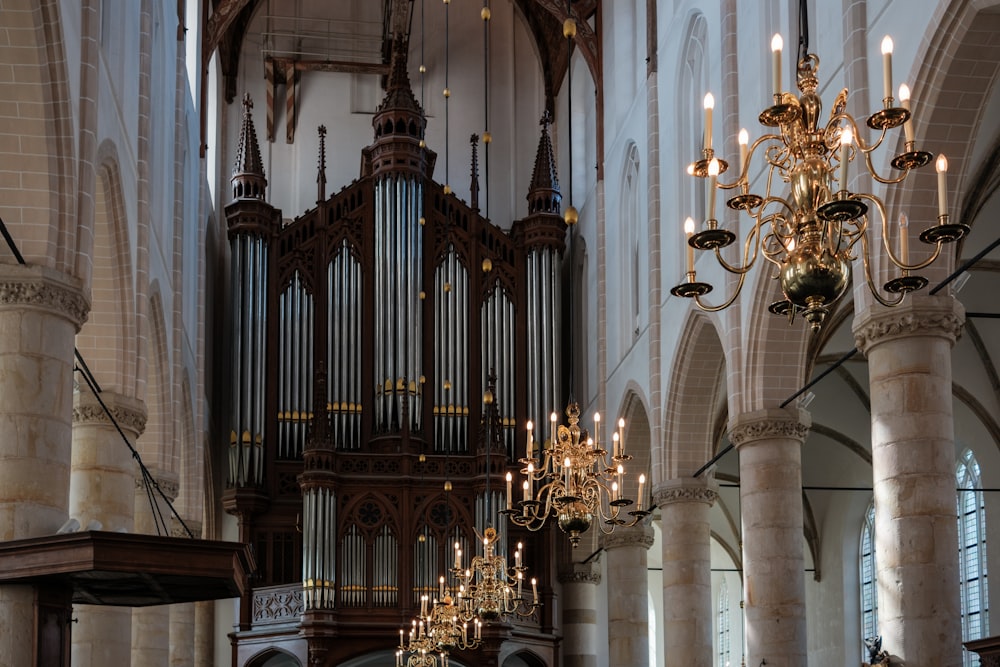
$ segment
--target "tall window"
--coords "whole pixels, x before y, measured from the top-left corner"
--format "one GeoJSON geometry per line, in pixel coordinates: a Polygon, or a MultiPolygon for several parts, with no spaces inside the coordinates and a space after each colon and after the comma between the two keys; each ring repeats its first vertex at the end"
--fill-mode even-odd
{"type": "Polygon", "coordinates": [[[728,590],[726,580],[722,579],[718,600],[717,627],[718,636],[717,663],[717,667],[729,667],[731,656],[730,631],[730,610],[728,590]]]}
{"type": "MultiPolygon", "coordinates": [[[[985,506],[979,465],[971,450],[965,449],[956,466],[958,517],[959,558],[962,635],[963,642],[982,638],[988,627],[988,615],[985,506]]],[[[979,656],[963,649],[963,662],[966,667],[979,665],[979,656]]]]}
{"type": "Polygon", "coordinates": [[[640,194],[638,149],[632,142],[627,150],[624,168],[622,187],[622,225],[625,231],[622,253],[622,267],[628,267],[627,272],[622,270],[621,329],[623,354],[637,336],[640,328],[641,296],[642,292],[641,279],[644,263],[640,257],[641,237],[641,228],[639,210],[640,194]]]}
{"type": "MultiPolygon", "coordinates": [[[[686,165],[702,157],[704,130],[704,116],[701,103],[709,88],[707,53],[711,53],[708,47],[708,23],[703,14],[696,14],[690,21],[681,64],[680,78],[676,98],[678,106],[676,114],[680,136],[687,139],[681,142],[678,164],[686,165]]],[[[678,223],[690,215],[698,225],[704,220],[706,213],[706,180],[682,173],[679,177],[683,179],[680,194],[678,223]]],[[[684,261],[683,248],[678,258],[680,262],[684,261]]]]}
{"type": "MultiPolygon", "coordinates": [[[[860,568],[861,634],[863,640],[877,635],[877,599],[876,568],[874,548],[874,505],[872,501],[866,513],[860,541],[860,568]]],[[[862,648],[864,660],[868,658],[868,653],[862,648]]]]}

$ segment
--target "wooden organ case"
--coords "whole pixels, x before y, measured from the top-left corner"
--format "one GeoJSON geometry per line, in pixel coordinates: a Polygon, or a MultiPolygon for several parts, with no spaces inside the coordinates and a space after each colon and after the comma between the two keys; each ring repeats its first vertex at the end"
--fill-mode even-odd
{"type": "Polygon", "coordinates": [[[234,664],[243,665],[273,649],[286,652],[311,665],[336,665],[351,657],[394,649],[398,633],[418,613],[421,595],[438,591],[438,577],[451,568],[455,542],[465,554],[478,554],[476,528],[497,527],[508,558],[516,541],[525,542],[529,575],[538,578],[543,604],[531,619],[487,626],[485,644],[472,655],[453,656],[467,664],[498,665],[502,641],[516,643],[548,665],[554,664],[551,532],[523,533],[503,519],[505,471],[517,468],[528,418],[543,425],[552,406],[561,405],[562,259],[566,231],[545,115],[529,195],[529,215],[505,231],[479,215],[475,141],[473,137],[472,202],[460,201],[432,178],[436,155],[424,145],[425,117],[411,90],[406,68],[406,44],[396,49],[385,96],[373,119],[375,142],[363,151],[361,178],[331,197],[325,195],[324,129],[320,128],[319,204],[287,225],[265,199],[266,182],[247,98],[230,203],[226,208],[231,254],[230,319],[232,323],[230,428],[224,508],[239,519],[240,539],[252,546],[259,567],[252,591],[241,600],[238,630],[233,635],[234,664]],[[495,402],[484,416],[483,394],[495,373],[495,402]]]}

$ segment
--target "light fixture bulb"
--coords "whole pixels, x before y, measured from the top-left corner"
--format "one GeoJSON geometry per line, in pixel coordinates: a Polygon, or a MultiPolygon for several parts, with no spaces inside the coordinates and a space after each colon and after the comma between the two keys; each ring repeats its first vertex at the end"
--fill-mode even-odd
{"type": "Polygon", "coordinates": [[[886,35],[883,39],[881,43],[881,53],[884,55],[891,54],[893,51],[893,41],[890,36],[886,35]]]}
{"type": "Polygon", "coordinates": [[[898,93],[900,102],[902,103],[910,100],[911,94],[910,90],[907,84],[903,83],[904,84],[900,84],[898,93]]]}
{"type": "Polygon", "coordinates": [[[853,129],[849,126],[845,126],[842,133],[841,138],[841,146],[847,146],[853,143],[853,129]]]}
{"type": "Polygon", "coordinates": [[[771,43],[771,51],[781,51],[783,48],[783,40],[780,34],[776,33],[772,38],[771,43]]]}
{"type": "Polygon", "coordinates": [[[948,162],[946,157],[942,154],[937,157],[935,166],[937,173],[943,173],[947,172],[948,168],[948,162]]]}
{"type": "Polygon", "coordinates": [[[720,171],[720,167],[718,159],[713,157],[710,161],[708,165],[708,173],[709,177],[718,176],[720,171]]]}
{"type": "Polygon", "coordinates": [[[705,109],[714,109],[714,103],[715,105],[714,97],[711,93],[707,93],[704,98],[703,105],[705,109]]]}
{"type": "Polygon", "coordinates": [[[739,131],[738,138],[738,143],[742,146],[746,146],[749,141],[749,136],[747,130],[744,128],[739,131]]]}
{"type": "Polygon", "coordinates": [[[687,217],[684,223],[684,230],[685,234],[689,236],[693,234],[695,230],[695,225],[694,221],[691,217],[687,217]]]}

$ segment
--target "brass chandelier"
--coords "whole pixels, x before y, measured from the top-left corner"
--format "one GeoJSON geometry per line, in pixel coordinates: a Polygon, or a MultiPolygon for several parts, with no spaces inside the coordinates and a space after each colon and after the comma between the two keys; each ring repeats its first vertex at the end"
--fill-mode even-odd
{"type": "Polygon", "coordinates": [[[577,403],[571,401],[566,410],[568,425],[558,424],[558,414],[551,413],[551,436],[547,446],[542,447],[536,459],[532,422],[527,423],[526,457],[520,460],[525,478],[522,484],[523,498],[515,503],[512,494],[512,474],[507,472],[507,507],[504,512],[513,524],[535,531],[543,527],[550,516],[555,516],[560,529],[567,534],[573,546],[578,546],[581,534],[587,531],[598,517],[601,532],[610,533],[619,525],[634,526],[651,512],[644,503],[645,474],[639,474],[637,491],[638,508],[625,512],[637,502],[625,495],[625,463],[633,458],[624,451],[624,419],[618,419],[618,430],[612,434],[612,451],[609,465],[607,451],[601,448],[597,438],[600,425],[600,414],[595,412],[593,439],[579,425],[580,411],[577,403]]]}
{"type": "Polygon", "coordinates": [[[472,627],[470,632],[469,620],[461,614],[460,609],[448,592],[442,575],[440,579],[440,599],[430,600],[427,594],[421,596],[421,607],[418,617],[412,621],[411,628],[407,636],[401,628],[396,655],[396,667],[447,667],[449,663],[449,652],[453,650],[476,649],[480,644],[482,623],[478,617],[472,617],[472,627]]]}
{"type": "Polygon", "coordinates": [[[511,615],[530,617],[540,605],[538,595],[536,578],[531,579],[531,599],[529,603],[524,590],[524,575],[527,570],[523,563],[523,545],[518,543],[514,556],[514,565],[509,567],[505,555],[495,552],[499,537],[497,531],[491,526],[485,529],[482,539],[483,553],[472,558],[469,568],[462,569],[462,555],[459,543],[455,544],[455,566],[450,571],[459,583],[455,607],[458,619],[464,622],[475,621],[477,634],[480,628],[480,622],[495,622],[511,615]]]}
{"type": "Polygon", "coordinates": [[[932,155],[915,147],[907,86],[900,86],[898,107],[893,99],[891,65],[892,39],[883,40],[883,107],[867,118],[865,125],[876,133],[874,142],[867,143],[857,121],[846,110],[848,92],[845,87],[836,98],[828,121],[821,122],[822,102],[817,94],[819,57],[808,52],[807,36],[800,39],[801,50],[795,73],[799,96],[781,90],[781,35],[772,39],[773,105],[759,113],[759,122],[770,130],[749,145],[745,130],[739,134],[740,155],[736,181],[726,184],[717,180],[730,166],[713,152],[711,134],[713,100],[710,94],[705,99],[705,131],[702,158],[688,167],[688,174],[708,179],[707,216],[700,232],[689,217],[685,225],[688,246],[685,281],[670,290],[676,296],[691,298],[705,311],[720,311],[735,302],[759,254],[774,265],[784,298],[768,306],[771,312],[792,318],[800,313],[816,332],[850,285],[851,262],[860,255],[867,285],[877,301],[886,306],[897,306],[907,293],[926,287],[927,279],[914,273],[932,264],[940,255],[943,244],[957,241],[970,231],[967,225],[949,222],[946,193],[947,159],[942,155],[937,158],[939,214],[937,223],[919,234],[920,241],[935,246],[928,257],[911,261],[906,217],[892,226],[883,201],[875,193],[849,191],[849,164],[856,162],[877,182],[889,186],[902,183],[911,170],[930,164],[932,155]],[[701,300],[713,287],[696,279],[694,250],[712,251],[722,269],[739,277],[733,294],[719,305],[710,305],[701,300]],[[732,264],[721,251],[736,240],[736,233],[720,227],[715,215],[716,190],[737,190],[726,206],[748,214],[753,222],[744,240],[742,260],[732,264]],[[869,210],[877,209],[884,254],[899,273],[878,289],[872,275],[872,231],[869,210]],[[885,141],[890,130],[904,126],[904,150],[890,161],[897,174],[881,176],[874,167],[872,155],[885,141]],[[750,192],[750,164],[755,155],[761,155],[766,178],[763,195],[750,192]],[[785,196],[777,192],[779,184],[788,182],[790,190],[785,196]]]}

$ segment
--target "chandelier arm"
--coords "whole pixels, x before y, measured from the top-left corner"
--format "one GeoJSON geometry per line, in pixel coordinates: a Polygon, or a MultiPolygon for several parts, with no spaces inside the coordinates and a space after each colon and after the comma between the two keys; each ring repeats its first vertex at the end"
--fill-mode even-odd
{"type": "Polygon", "coordinates": [[[872,162],[870,152],[865,152],[864,154],[866,166],[873,179],[882,184],[891,185],[900,183],[905,179],[909,172],[909,170],[903,170],[899,176],[895,178],[886,178],[879,175],[876,170],[872,162]]]}
{"type": "Polygon", "coordinates": [[[740,294],[747,273],[740,273],[738,283],[734,293],[727,301],[719,305],[713,306],[702,302],[700,295],[695,295],[694,299],[697,306],[702,310],[706,312],[718,312],[730,306],[740,294]]]}
{"type": "Polygon", "coordinates": [[[722,248],[715,248],[714,252],[717,261],[727,272],[735,274],[744,274],[750,271],[756,262],[758,256],[759,244],[757,241],[760,237],[760,230],[761,224],[760,220],[755,218],[755,223],[744,242],[743,261],[743,266],[734,266],[729,264],[722,256],[722,248]],[[752,257],[750,253],[751,245],[753,249],[752,257]]]}
{"type": "Polygon", "coordinates": [[[940,256],[943,242],[939,241],[936,245],[930,257],[922,261],[912,265],[903,263],[895,254],[892,248],[893,244],[889,243],[889,226],[888,217],[882,201],[878,197],[866,193],[862,193],[854,196],[859,199],[866,199],[874,203],[879,212],[882,223],[882,245],[888,255],[891,262],[897,267],[906,271],[915,271],[920,270],[929,266],[940,256]]]}
{"type": "Polygon", "coordinates": [[[904,297],[905,293],[900,293],[897,299],[888,299],[882,296],[879,291],[873,280],[870,267],[868,239],[866,234],[861,235],[862,247],[862,260],[866,281],[870,291],[876,300],[885,307],[892,307],[898,305],[904,297]]]}
{"type": "Polygon", "coordinates": [[[754,141],[748,148],[746,158],[741,166],[741,170],[737,180],[731,183],[718,182],[717,187],[723,190],[727,190],[735,188],[745,184],[749,187],[749,180],[748,176],[749,168],[756,150],[761,144],[770,141],[781,142],[781,136],[772,133],[763,135],[754,141]]]}

